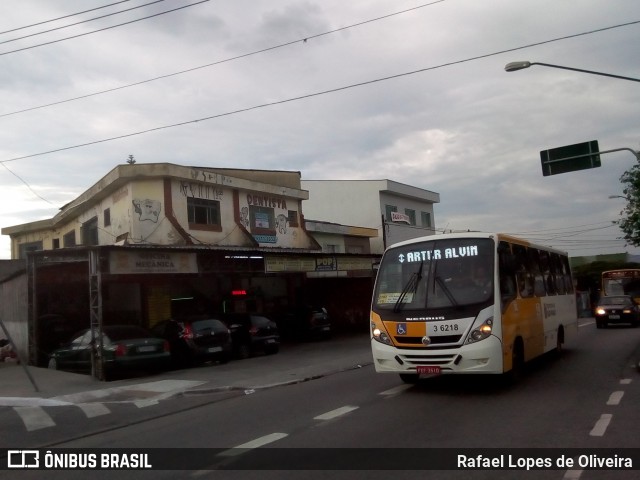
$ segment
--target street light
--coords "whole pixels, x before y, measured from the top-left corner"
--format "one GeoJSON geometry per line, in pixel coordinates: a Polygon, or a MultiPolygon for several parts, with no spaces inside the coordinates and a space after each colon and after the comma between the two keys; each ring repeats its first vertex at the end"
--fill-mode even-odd
{"type": "Polygon", "coordinates": [[[581,69],[569,67],[537,62],[521,61],[517,61],[508,63],[505,67],[505,71],[510,72],[516,71],[528,68],[533,65],[538,65],[574,71],[586,73],[621,79],[638,82],[640,82],[640,79],[610,74],[608,73],[599,72],[581,69]]]}

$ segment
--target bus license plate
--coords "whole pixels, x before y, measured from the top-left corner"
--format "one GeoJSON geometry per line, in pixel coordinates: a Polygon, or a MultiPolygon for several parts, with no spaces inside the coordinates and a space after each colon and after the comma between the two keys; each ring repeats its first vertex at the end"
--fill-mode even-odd
{"type": "Polygon", "coordinates": [[[437,366],[417,366],[416,369],[418,374],[431,374],[429,375],[437,374],[441,374],[441,367],[437,366]]]}

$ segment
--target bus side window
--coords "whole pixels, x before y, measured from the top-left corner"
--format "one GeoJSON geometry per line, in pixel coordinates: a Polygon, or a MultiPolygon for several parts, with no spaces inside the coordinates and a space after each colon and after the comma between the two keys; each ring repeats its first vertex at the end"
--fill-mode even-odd
{"type": "Polygon", "coordinates": [[[556,253],[552,253],[551,258],[555,273],[554,275],[557,292],[559,294],[567,294],[567,287],[565,281],[564,266],[560,255],[556,253]]]}
{"type": "Polygon", "coordinates": [[[565,281],[566,293],[573,293],[574,290],[573,285],[573,280],[571,275],[571,271],[569,261],[569,257],[565,256],[560,257],[564,267],[564,277],[565,281]]]}
{"type": "Polygon", "coordinates": [[[540,258],[539,251],[535,248],[528,248],[528,255],[530,263],[529,266],[534,278],[534,296],[539,297],[546,296],[546,290],[545,279],[542,272],[540,262],[540,258]]]}
{"type": "Polygon", "coordinates": [[[522,298],[528,298],[533,296],[534,289],[533,286],[533,281],[528,264],[527,252],[525,247],[520,245],[513,245],[513,249],[516,259],[516,275],[518,290],[522,298]]]}
{"type": "Polygon", "coordinates": [[[501,241],[498,249],[499,259],[499,281],[501,300],[501,307],[503,312],[510,302],[514,300],[517,296],[515,275],[516,263],[514,256],[511,252],[510,244],[501,241]]]}

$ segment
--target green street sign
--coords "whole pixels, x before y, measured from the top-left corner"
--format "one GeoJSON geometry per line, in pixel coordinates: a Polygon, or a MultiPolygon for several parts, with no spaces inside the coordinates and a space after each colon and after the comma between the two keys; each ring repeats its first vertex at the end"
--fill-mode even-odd
{"type": "Polygon", "coordinates": [[[549,176],[568,172],[600,167],[601,163],[599,152],[598,140],[560,147],[541,151],[540,154],[543,176],[549,176]]]}

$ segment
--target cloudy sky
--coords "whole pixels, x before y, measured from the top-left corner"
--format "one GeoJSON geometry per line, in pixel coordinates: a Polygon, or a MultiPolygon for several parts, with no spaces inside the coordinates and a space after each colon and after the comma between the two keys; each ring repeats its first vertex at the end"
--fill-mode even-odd
{"type": "MultiPolygon", "coordinates": [[[[636,162],[631,151],[603,154],[601,168],[543,178],[539,150],[598,139],[601,150],[624,148],[640,149],[640,83],[540,66],[506,74],[503,66],[512,61],[527,60],[640,78],[640,3],[636,0],[439,0],[251,0],[193,1],[25,0],[0,7],[0,228],[48,218],[133,154],[138,163],[166,162],[190,166],[301,171],[303,179],[390,179],[440,193],[442,202],[435,207],[436,229],[503,231],[562,248],[574,256],[639,251],[626,245],[614,223],[625,202],[610,195],[622,195],[620,176],[636,162]],[[132,10],[92,21],[87,20],[128,9],[132,10]]],[[[10,258],[8,235],[1,237],[0,258],[10,258]]]]}

